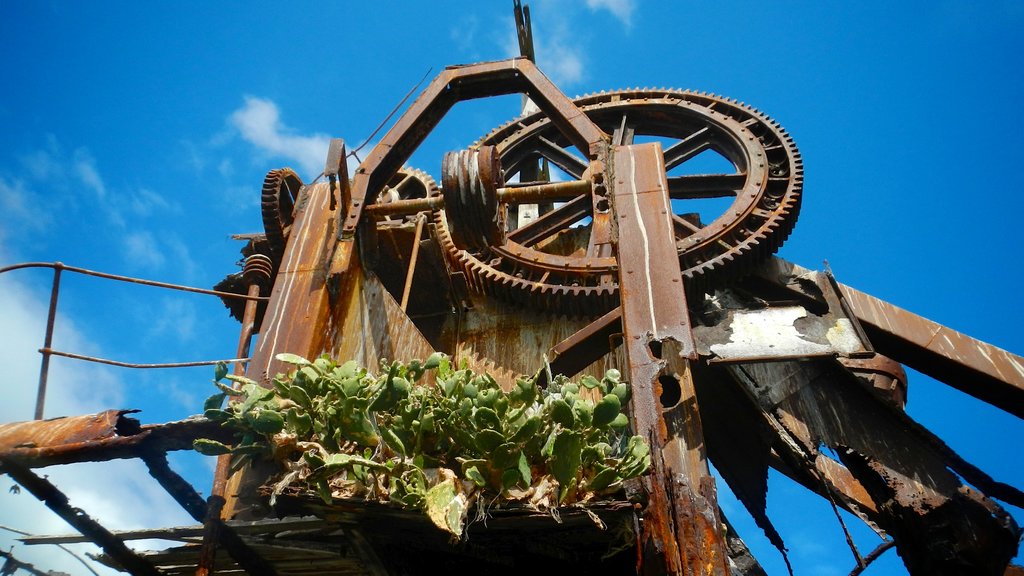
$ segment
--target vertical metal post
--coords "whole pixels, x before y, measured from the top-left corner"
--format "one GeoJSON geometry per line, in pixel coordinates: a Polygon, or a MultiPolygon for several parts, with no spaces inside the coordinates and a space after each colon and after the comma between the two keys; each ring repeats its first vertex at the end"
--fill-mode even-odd
{"type": "Polygon", "coordinates": [[[643,484],[648,500],[644,512],[639,554],[640,568],[643,574],[702,575],[728,576],[729,572],[727,546],[718,512],[715,485],[706,460],[702,431],[689,362],[696,356],[671,219],[672,215],[663,156],[659,143],[613,146],[610,180],[612,187],[616,255],[618,260],[623,332],[628,364],[628,378],[633,390],[630,412],[635,433],[643,436],[651,446],[652,471],[643,484]]]}
{"type": "Polygon", "coordinates": [[[48,315],[44,344],[40,351],[42,355],[34,419],[39,420],[43,419],[46,392],[48,377],[48,371],[52,341],[59,291],[61,275],[64,265],[57,261],[54,265],[54,273],[48,315]]]}
{"type": "Polygon", "coordinates": [[[406,311],[418,256],[421,235],[426,216],[425,214],[421,213],[417,217],[417,221],[413,241],[412,250],[409,263],[403,293],[400,306],[403,312],[406,311]]]}
{"type": "MultiPolygon", "coordinates": [[[[207,501],[207,509],[204,521],[204,535],[196,572],[196,576],[207,576],[214,573],[214,566],[223,510],[225,503],[225,493],[230,472],[230,455],[223,455],[218,458],[211,494],[207,501]]],[[[260,295],[262,287],[268,283],[273,269],[270,259],[259,254],[247,257],[243,275],[248,284],[248,296],[255,297],[260,295]]],[[[246,301],[244,310],[236,358],[248,358],[253,332],[259,302],[251,298],[246,301]]],[[[238,362],[234,366],[233,371],[234,375],[244,375],[246,371],[245,363],[238,362]]]]}

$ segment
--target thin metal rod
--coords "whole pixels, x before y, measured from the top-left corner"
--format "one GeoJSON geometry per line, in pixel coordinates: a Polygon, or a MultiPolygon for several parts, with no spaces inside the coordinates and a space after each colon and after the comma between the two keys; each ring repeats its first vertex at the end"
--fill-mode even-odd
{"type": "MultiPolygon", "coordinates": [[[[49,350],[52,342],[58,300],[61,275],[63,268],[63,263],[58,262],[54,263],[54,272],[44,344],[44,349],[49,350]]],[[[35,410],[35,420],[43,420],[50,353],[41,351],[42,355],[35,410]]]]}
{"type": "Polygon", "coordinates": [[[248,362],[250,358],[237,358],[221,360],[209,360],[188,362],[144,364],[129,363],[66,352],[52,349],[47,347],[38,350],[45,355],[52,355],[103,364],[127,368],[142,369],[151,369],[176,368],[202,366],[214,365],[220,363],[231,363],[238,364],[248,362]]]}
{"type": "MultiPolygon", "coordinates": [[[[204,525],[204,533],[195,576],[207,576],[215,572],[216,544],[222,538],[223,509],[226,503],[225,494],[230,473],[230,455],[221,455],[217,461],[211,494],[207,500],[206,514],[202,521],[204,525]]],[[[239,337],[237,355],[249,354],[254,323],[257,310],[256,302],[248,300],[243,313],[242,326],[239,337]]],[[[248,289],[248,295],[260,294],[260,284],[251,279],[248,289]]],[[[245,364],[236,364],[233,371],[235,375],[245,375],[245,364]]]]}
{"type": "Polygon", "coordinates": [[[15,270],[29,268],[59,268],[64,270],[102,278],[144,285],[229,298],[250,299],[261,301],[269,301],[269,297],[256,296],[256,297],[235,293],[199,288],[132,277],[111,274],[65,265],[59,262],[52,263],[42,262],[27,262],[0,268],[0,274],[15,270]]]}
{"type": "Polygon", "coordinates": [[[413,240],[412,252],[411,252],[401,303],[401,308],[404,313],[406,310],[417,261],[420,244],[420,240],[424,223],[426,219],[426,215],[421,213],[418,217],[413,240]]]}

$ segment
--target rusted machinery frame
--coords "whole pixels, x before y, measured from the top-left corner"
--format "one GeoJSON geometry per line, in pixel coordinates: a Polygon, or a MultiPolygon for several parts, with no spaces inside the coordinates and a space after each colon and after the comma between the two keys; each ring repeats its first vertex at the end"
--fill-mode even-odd
{"type": "Polygon", "coordinates": [[[845,285],[840,285],[843,296],[853,312],[863,323],[868,336],[879,351],[923,373],[1012,414],[1024,419],[1024,358],[966,335],[845,285]]]}
{"type": "Polygon", "coordinates": [[[0,466],[2,470],[77,530],[103,549],[114,560],[133,575],[157,576],[162,573],[127,547],[122,540],[114,535],[80,509],[71,506],[67,497],[49,481],[36,475],[13,459],[8,457],[0,457],[0,466]]]}
{"type": "MultiPolygon", "coordinates": [[[[1020,418],[1024,418],[1024,358],[954,330],[841,283],[837,283],[843,308],[858,320],[875,350],[918,371],[1020,418]]],[[[822,295],[804,291],[796,278],[809,274],[809,270],[776,257],[756,271],[756,276],[805,299],[822,302],[822,295]]]]}
{"type": "Polygon", "coordinates": [[[365,204],[375,202],[375,196],[406,161],[453,105],[464,100],[516,93],[526,93],[577,148],[589,158],[595,158],[599,149],[607,140],[607,136],[546,78],[530,60],[521,58],[450,67],[438,75],[372,150],[356,171],[350,203],[339,228],[339,243],[336,247],[330,270],[332,276],[346,271],[351,258],[352,242],[365,204]]]}

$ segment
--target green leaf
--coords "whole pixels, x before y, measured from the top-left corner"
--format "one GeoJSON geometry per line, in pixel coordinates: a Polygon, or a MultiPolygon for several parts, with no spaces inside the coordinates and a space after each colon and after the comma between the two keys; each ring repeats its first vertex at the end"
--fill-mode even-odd
{"type": "Polygon", "coordinates": [[[495,469],[507,469],[518,465],[518,461],[522,453],[516,444],[510,443],[506,443],[493,450],[490,459],[495,469]]]}
{"type": "Polygon", "coordinates": [[[598,379],[593,376],[589,375],[585,375],[581,378],[580,383],[581,385],[588,389],[593,389],[599,387],[602,383],[598,379]]]}
{"type": "Polygon", "coordinates": [[[524,453],[520,451],[517,467],[521,481],[521,486],[527,487],[532,484],[532,472],[524,453]]]}
{"type": "Polygon", "coordinates": [[[603,490],[616,483],[621,482],[622,479],[614,468],[606,467],[599,471],[587,484],[588,489],[595,491],[603,490]]]}
{"type": "Polygon", "coordinates": [[[227,363],[223,362],[217,362],[215,366],[215,381],[220,381],[226,376],[228,372],[228,368],[227,363]]]}
{"type": "Polygon", "coordinates": [[[541,429],[542,423],[540,416],[534,415],[526,420],[513,434],[510,440],[514,442],[523,442],[529,439],[538,433],[541,429]]]}
{"type": "Polygon", "coordinates": [[[445,354],[438,352],[434,352],[428,357],[423,366],[426,370],[435,369],[440,366],[442,360],[445,359],[445,354]]]}
{"type": "Polygon", "coordinates": [[[551,401],[550,410],[551,416],[554,421],[566,428],[572,429],[575,425],[575,418],[572,409],[566,401],[560,398],[557,398],[551,401]]]}
{"type": "Polygon", "coordinates": [[[307,366],[311,364],[308,360],[300,356],[294,354],[288,353],[279,353],[274,357],[279,361],[298,366],[307,366]]]}
{"type": "Polygon", "coordinates": [[[613,420],[609,425],[612,428],[619,429],[624,428],[629,425],[629,420],[627,415],[620,412],[613,420]]]}
{"type": "Polygon", "coordinates": [[[203,408],[204,412],[210,410],[220,409],[227,394],[222,392],[212,395],[205,400],[203,408]]]}
{"type": "Polygon", "coordinates": [[[466,479],[472,481],[476,485],[480,487],[486,487],[487,481],[477,466],[470,466],[464,470],[463,474],[466,479]]]}
{"type": "Polygon", "coordinates": [[[515,468],[510,468],[503,471],[501,479],[502,490],[505,491],[520,484],[521,478],[519,470],[515,468]]]}
{"type": "Polygon", "coordinates": [[[621,406],[619,397],[614,394],[609,393],[595,406],[593,414],[593,425],[596,427],[603,427],[613,422],[617,416],[621,413],[621,406]]]}
{"type": "Polygon", "coordinates": [[[285,412],[285,420],[290,431],[301,437],[304,437],[309,434],[313,427],[312,417],[307,413],[301,412],[296,408],[291,408],[285,412]]]}
{"type": "Polygon", "coordinates": [[[487,429],[500,430],[501,426],[501,421],[495,411],[489,408],[478,408],[473,417],[475,423],[482,429],[487,429]]]}
{"type": "Polygon", "coordinates": [[[204,417],[217,422],[225,422],[233,418],[233,413],[222,409],[208,409],[204,411],[204,417]]]}
{"type": "Polygon", "coordinates": [[[358,364],[353,360],[349,360],[337,368],[336,368],[334,373],[337,378],[344,379],[356,377],[359,372],[358,364]]]}
{"type": "Polygon", "coordinates": [[[217,456],[231,453],[232,448],[220,442],[208,439],[204,439],[200,438],[193,441],[193,449],[202,454],[208,456],[217,456]]]}
{"type": "Polygon", "coordinates": [[[330,504],[332,501],[332,495],[330,487],[328,481],[325,479],[321,479],[316,482],[317,491],[322,500],[326,504],[330,504]]]}
{"type": "Polygon", "coordinates": [[[281,431],[284,427],[285,423],[285,419],[279,411],[264,409],[259,412],[255,417],[252,423],[253,428],[257,431],[266,434],[275,434],[281,431]]]}
{"type": "Polygon", "coordinates": [[[626,383],[618,383],[611,389],[611,393],[618,397],[621,405],[626,405],[631,397],[631,387],[626,383]]]}
{"type": "Polygon", "coordinates": [[[567,430],[559,433],[555,439],[549,464],[551,472],[560,485],[566,486],[570,480],[574,479],[581,466],[581,453],[584,442],[580,434],[567,430]]]}
{"type": "Polygon", "coordinates": [[[589,399],[578,399],[572,406],[577,422],[584,427],[588,427],[592,425],[594,405],[589,399]]]}
{"type": "Polygon", "coordinates": [[[487,429],[482,429],[476,435],[476,445],[482,452],[490,452],[505,442],[505,437],[495,430],[487,429]]]}
{"type": "Polygon", "coordinates": [[[380,430],[381,437],[387,446],[388,446],[395,452],[403,456],[403,458],[407,454],[405,445],[393,429],[385,427],[381,427],[380,430]]]}

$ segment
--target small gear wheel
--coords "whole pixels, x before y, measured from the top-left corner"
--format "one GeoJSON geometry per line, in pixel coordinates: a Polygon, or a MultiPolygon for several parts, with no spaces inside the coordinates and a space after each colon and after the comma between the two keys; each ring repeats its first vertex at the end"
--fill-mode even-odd
{"type": "MultiPolygon", "coordinates": [[[[596,94],[577,99],[574,103],[618,144],[661,141],[673,210],[673,222],[682,273],[689,291],[710,290],[728,279],[742,275],[776,251],[794,227],[800,204],[803,174],[801,158],[791,138],[774,120],[742,103],[709,94],[663,89],[645,89],[596,94]],[[693,173],[688,164],[707,150],[732,168],[714,173],[693,173]],[[715,198],[729,199],[728,207],[706,224],[693,210],[693,206],[715,198]]],[[[457,246],[444,209],[434,213],[437,234],[450,262],[464,271],[473,290],[555,313],[588,316],[598,315],[618,305],[617,264],[609,242],[611,221],[606,205],[589,193],[560,199],[553,210],[519,227],[510,227],[501,244],[475,245],[464,251],[457,246]]],[[[493,147],[502,168],[497,186],[514,184],[525,167],[543,162],[555,166],[572,178],[583,179],[589,166],[546,115],[537,112],[500,127],[479,141],[474,148],[493,147]]],[[[502,222],[508,206],[498,206],[502,222]]]]}

